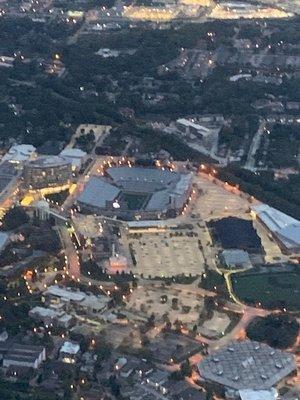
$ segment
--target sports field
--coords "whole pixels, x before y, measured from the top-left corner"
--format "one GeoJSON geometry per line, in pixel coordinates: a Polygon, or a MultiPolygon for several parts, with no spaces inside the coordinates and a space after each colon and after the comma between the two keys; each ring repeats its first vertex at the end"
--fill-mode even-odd
{"type": "Polygon", "coordinates": [[[300,273],[296,272],[272,272],[268,273],[236,273],[231,276],[233,290],[238,298],[243,302],[250,305],[261,303],[262,307],[268,309],[281,308],[285,308],[292,311],[300,310],[300,273]]]}
{"type": "Polygon", "coordinates": [[[148,197],[148,195],[142,194],[136,194],[126,193],[122,193],[121,197],[120,199],[126,203],[129,210],[140,210],[143,205],[148,197]]]}

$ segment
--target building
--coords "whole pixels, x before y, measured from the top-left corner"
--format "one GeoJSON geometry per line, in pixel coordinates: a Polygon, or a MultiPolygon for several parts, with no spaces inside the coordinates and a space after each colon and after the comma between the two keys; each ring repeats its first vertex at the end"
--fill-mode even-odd
{"type": "Polygon", "coordinates": [[[218,386],[226,393],[228,397],[240,399],[240,392],[245,390],[260,391],[268,391],[284,378],[296,370],[296,363],[293,354],[275,349],[265,344],[254,341],[247,340],[245,341],[236,341],[210,355],[200,362],[198,366],[199,373],[201,378],[218,386]]]}
{"type": "Polygon", "coordinates": [[[257,390],[247,389],[239,390],[239,395],[241,400],[275,400],[278,398],[278,394],[276,390],[273,388],[269,389],[271,390],[257,390]]]}
{"type": "Polygon", "coordinates": [[[26,144],[23,144],[19,145],[15,145],[11,147],[7,153],[3,156],[2,161],[2,162],[7,161],[8,161],[14,164],[21,164],[27,161],[36,157],[36,149],[34,146],[26,144]]]}
{"type": "Polygon", "coordinates": [[[288,254],[300,252],[300,221],[293,218],[265,204],[260,205],[252,207],[252,213],[270,232],[281,248],[283,252],[288,254]]]}
{"type": "Polygon", "coordinates": [[[78,205],[81,211],[85,212],[94,213],[126,220],[143,219],[161,219],[169,217],[174,217],[182,212],[190,198],[192,186],[192,175],[173,172],[156,168],[128,167],[113,167],[106,169],[106,177],[92,177],[77,200],[78,205]]]}
{"type": "Polygon", "coordinates": [[[8,161],[4,161],[0,163],[0,198],[1,202],[4,202],[7,198],[11,196],[13,192],[17,188],[18,178],[20,174],[20,171],[18,170],[16,165],[8,161]]]}
{"type": "Polygon", "coordinates": [[[214,143],[218,142],[218,136],[224,122],[224,118],[221,116],[215,116],[213,115],[208,117],[190,118],[181,118],[176,121],[175,125],[178,131],[184,136],[188,139],[195,141],[200,145],[208,149],[212,147],[214,143]]]}
{"type": "Polygon", "coordinates": [[[68,364],[72,364],[75,363],[75,362],[78,357],[80,353],[80,348],[79,344],[70,341],[66,341],[62,346],[60,349],[59,354],[62,361],[68,364]]]}
{"type": "Polygon", "coordinates": [[[71,315],[65,313],[64,311],[48,308],[36,306],[37,307],[35,307],[29,311],[29,316],[34,319],[47,325],[54,324],[52,325],[60,326],[66,328],[70,327],[74,319],[71,315]]]}
{"type": "Polygon", "coordinates": [[[45,347],[39,346],[33,346],[18,344],[13,343],[13,344],[5,342],[6,343],[0,343],[0,358],[3,362],[3,367],[8,368],[12,366],[21,367],[26,367],[36,369],[46,360],[46,352],[45,347]]]}
{"type": "Polygon", "coordinates": [[[168,381],[170,376],[170,372],[161,370],[155,369],[146,377],[146,383],[150,386],[154,387],[155,389],[160,391],[164,394],[167,393],[167,385],[165,385],[168,381]]]}
{"type": "Polygon", "coordinates": [[[0,232],[0,253],[5,249],[9,242],[10,241],[9,236],[8,234],[4,232],[0,232]]]}
{"type": "Polygon", "coordinates": [[[221,266],[223,267],[223,266],[229,269],[241,268],[245,269],[247,268],[251,268],[252,264],[249,255],[247,251],[236,249],[229,249],[221,252],[220,257],[221,266]]]}
{"type": "Polygon", "coordinates": [[[69,288],[62,288],[56,285],[52,285],[44,292],[44,296],[49,300],[50,304],[57,304],[61,303],[67,305],[72,305],[81,309],[87,312],[96,313],[100,313],[106,310],[109,302],[110,302],[110,298],[103,296],[96,296],[91,294],[87,294],[78,290],[73,290],[69,288]]]}
{"type": "Polygon", "coordinates": [[[87,156],[87,153],[80,149],[76,148],[65,148],[60,154],[60,156],[67,160],[69,160],[72,166],[72,171],[78,170],[80,169],[82,165],[85,161],[87,156]]]}
{"type": "Polygon", "coordinates": [[[72,165],[69,159],[64,158],[59,156],[40,156],[34,160],[29,162],[24,166],[23,177],[24,184],[26,188],[31,189],[40,189],[52,187],[53,188],[62,188],[70,184],[72,175],[72,165]]]}

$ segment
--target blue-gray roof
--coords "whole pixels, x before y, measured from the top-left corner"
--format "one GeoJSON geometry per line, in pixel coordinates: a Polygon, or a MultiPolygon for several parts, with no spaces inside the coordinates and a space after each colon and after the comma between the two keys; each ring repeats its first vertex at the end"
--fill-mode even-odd
{"type": "Polygon", "coordinates": [[[171,184],[172,182],[176,183],[180,178],[180,174],[167,170],[163,170],[155,168],[148,168],[136,167],[130,168],[126,167],[112,167],[107,170],[107,172],[112,179],[117,183],[121,185],[124,182],[130,181],[137,182],[154,182],[158,183],[163,186],[171,184]]]}
{"type": "Polygon", "coordinates": [[[97,207],[102,208],[106,207],[106,202],[110,202],[114,200],[118,195],[120,193],[120,189],[110,184],[103,179],[96,177],[92,177],[89,181],[81,194],[78,199],[79,202],[85,204],[97,207]]]}

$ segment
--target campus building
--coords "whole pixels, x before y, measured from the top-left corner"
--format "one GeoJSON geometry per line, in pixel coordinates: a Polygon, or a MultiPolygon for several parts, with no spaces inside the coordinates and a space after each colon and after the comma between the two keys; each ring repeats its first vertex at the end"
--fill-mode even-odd
{"type": "Polygon", "coordinates": [[[34,160],[27,163],[24,167],[23,176],[24,184],[27,189],[41,189],[51,187],[62,187],[66,185],[70,184],[71,179],[72,175],[72,165],[69,159],[64,158],[59,156],[40,156],[34,160]]]}

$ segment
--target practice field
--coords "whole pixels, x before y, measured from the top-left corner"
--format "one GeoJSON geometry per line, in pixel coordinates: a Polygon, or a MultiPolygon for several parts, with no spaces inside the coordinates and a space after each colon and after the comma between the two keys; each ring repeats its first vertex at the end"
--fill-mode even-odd
{"type": "Polygon", "coordinates": [[[250,305],[261,303],[262,307],[267,309],[282,308],[284,307],[289,310],[294,311],[300,309],[300,274],[296,272],[271,272],[269,273],[233,274],[231,277],[233,290],[238,298],[242,301],[250,305]]]}

